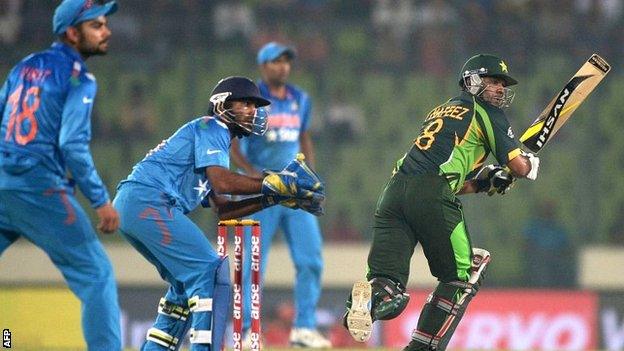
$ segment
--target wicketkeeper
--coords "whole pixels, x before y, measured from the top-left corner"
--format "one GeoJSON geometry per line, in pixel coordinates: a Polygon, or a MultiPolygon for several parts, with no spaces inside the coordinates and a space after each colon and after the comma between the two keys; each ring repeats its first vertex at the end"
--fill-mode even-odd
{"type": "Polygon", "coordinates": [[[224,332],[230,317],[231,287],[228,260],[218,255],[200,228],[186,216],[201,203],[213,207],[220,219],[238,218],[277,204],[282,204],[290,208],[302,208],[310,212],[322,211],[321,204],[324,198],[323,183],[301,160],[294,160],[281,172],[268,174],[255,178],[231,172],[229,168],[229,149],[232,139],[246,137],[252,134],[263,134],[266,130],[267,114],[261,107],[271,103],[260,95],[258,88],[250,79],[242,77],[228,77],[217,83],[210,97],[209,114],[186,123],[177,132],[150,151],[144,159],[135,166],[128,178],[120,183],[113,205],[118,209],[121,219],[120,232],[149,261],[156,267],[162,278],[171,285],[165,296],[160,300],[157,319],[148,332],[142,350],[178,350],[180,342],[190,328],[191,350],[221,351],[224,332]],[[239,201],[231,201],[225,194],[254,195],[258,196],[239,201]]]}
{"type": "Polygon", "coordinates": [[[369,255],[367,280],[355,283],[348,301],[344,322],[355,340],[365,341],[369,338],[373,321],[396,318],[408,304],[409,296],[406,292],[411,257],[417,244],[421,244],[431,272],[440,281],[425,303],[410,342],[404,350],[444,350],[471,299],[477,292],[490,256],[486,250],[473,248],[463,218],[462,205],[456,195],[484,192],[490,194],[507,192],[514,178],[536,179],[539,165],[539,158],[521,150],[503,110],[512,102],[513,92],[508,87],[518,82],[509,75],[507,63],[495,56],[482,54],[471,57],[463,66],[459,76],[460,94],[432,110],[426,117],[420,132],[411,148],[398,162],[377,203],[373,232],[373,240],[369,255]],[[491,152],[499,164],[482,167],[491,152]]]}

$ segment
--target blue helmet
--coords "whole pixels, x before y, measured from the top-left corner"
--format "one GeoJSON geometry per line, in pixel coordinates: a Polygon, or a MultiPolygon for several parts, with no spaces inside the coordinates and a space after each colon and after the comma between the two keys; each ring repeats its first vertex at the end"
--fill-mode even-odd
{"type": "Polygon", "coordinates": [[[215,115],[222,121],[227,124],[229,129],[238,137],[247,136],[251,134],[262,135],[266,132],[268,115],[263,107],[269,105],[270,101],[262,97],[257,86],[253,81],[246,77],[232,76],[220,80],[214,88],[210,97],[209,114],[215,115]],[[255,103],[256,107],[255,113],[251,121],[248,120],[248,116],[235,115],[227,102],[231,101],[250,101],[255,103]]]}

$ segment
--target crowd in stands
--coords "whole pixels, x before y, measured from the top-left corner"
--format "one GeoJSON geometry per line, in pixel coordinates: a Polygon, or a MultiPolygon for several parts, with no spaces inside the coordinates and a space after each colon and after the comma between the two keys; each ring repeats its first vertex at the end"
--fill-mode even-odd
{"type": "MultiPolygon", "coordinates": [[[[597,51],[615,67],[622,65],[624,56],[624,2],[617,0],[355,0],[241,0],[219,1],[195,0],[176,1],[170,0],[118,0],[121,9],[109,22],[115,34],[107,60],[93,60],[88,63],[100,85],[94,117],[94,141],[92,147],[103,176],[111,190],[145,152],[182,123],[171,116],[198,116],[206,111],[206,95],[217,79],[228,74],[256,77],[255,54],[260,46],[273,39],[288,43],[298,50],[293,79],[313,95],[314,133],[318,148],[319,172],[327,179],[328,189],[327,215],[322,222],[327,240],[360,240],[369,236],[370,215],[379,192],[399,153],[400,144],[407,150],[427,111],[457,91],[457,71],[466,58],[479,51],[502,55],[521,82],[511,114],[521,116],[514,120],[519,133],[589,55],[597,51]]],[[[586,121],[574,121],[549,152],[544,154],[544,181],[525,197],[511,195],[511,200],[494,200],[492,218],[478,217],[482,222],[470,223],[477,239],[496,247],[500,232],[518,236],[530,211],[511,207],[526,201],[538,201],[540,191],[552,191],[558,202],[558,214],[572,236],[593,242],[621,243],[622,219],[616,209],[624,208],[624,190],[619,187],[603,199],[584,187],[592,185],[587,179],[562,179],[560,166],[569,169],[565,175],[584,173],[587,164],[596,165],[589,173],[598,178],[607,172],[599,165],[622,158],[614,130],[622,110],[618,103],[621,94],[607,85],[624,86],[621,73],[615,72],[580,111],[588,118],[600,119],[601,126],[591,125],[586,121]],[[600,147],[602,159],[590,150],[567,155],[565,148],[580,144],[573,141],[589,134],[603,141],[600,146],[590,141],[583,146],[584,150],[600,147]],[[584,195],[595,211],[584,207],[577,200],[584,195]],[[504,226],[495,219],[520,216],[504,226]],[[589,223],[597,216],[597,225],[589,223]]],[[[0,0],[0,70],[3,80],[12,64],[30,52],[47,47],[52,40],[50,14],[58,2],[49,0],[0,0]]],[[[599,188],[617,183],[609,178],[599,188]]]]}

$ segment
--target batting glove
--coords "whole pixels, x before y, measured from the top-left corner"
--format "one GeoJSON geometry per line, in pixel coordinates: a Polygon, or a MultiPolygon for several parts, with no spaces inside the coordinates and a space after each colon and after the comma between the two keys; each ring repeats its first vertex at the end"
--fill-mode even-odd
{"type": "Polygon", "coordinates": [[[500,166],[496,165],[489,165],[482,168],[477,174],[475,178],[477,188],[477,192],[486,192],[491,197],[494,193],[505,194],[509,190],[515,178],[508,172],[500,166]]]}

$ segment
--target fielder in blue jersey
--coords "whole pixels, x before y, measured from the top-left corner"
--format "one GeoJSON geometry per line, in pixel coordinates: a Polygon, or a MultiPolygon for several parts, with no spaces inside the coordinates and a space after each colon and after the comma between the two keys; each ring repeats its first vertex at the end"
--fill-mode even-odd
{"type": "Polygon", "coordinates": [[[203,350],[220,351],[223,344],[223,336],[230,317],[231,285],[227,258],[220,258],[200,228],[186,216],[201,203],[213,207],[220,219],[238,218],[280,203],[287,208],[302,208],[315,213],[321,211],[321,202],[324,198],[323,186],[318,177],[299,160],[288,163],[283,172],[251,177],[229,171],[229,147],[232,139],[264,134],[266,127],[266,114],[261,107],[271,103],[261,96],[256,85],[246,77],[229,77],[217,83],[211,95],[209,114],[186,123],[174,134],[148,153],[146,157],[134,167],[128,178],[120,183],[114,203],[121,216],[121,233],[142,255],[156,267],[161,276],[170,286],[165,296],[160,300],[157,319],[148,332],[142,350],[178,350],[180,342],[190,328],[191,350],[203,350]],[[240,201],[231,201],[225,194],[260,195],[240,201]]]}
{"type": "Polygon", "coordinates": [[[82,327],[88,350],[121,350],[120,315],[115,282],[111,265],[86,214],[74,196],[74,183],[78,186],[96,212],[100,221],[98,228],[106,234],[117,230],[120,219],[110,202],[107,190],[97,173],[89,149],[91,134],[90,118],[97,89],[95,78],[87,69],[84,61],[91,56],[106,54],[110,35],[106,17],[117,10],[114,0],[100,6],[88,0],[65,0],[56,8],[53,20],[53,32],[60,38],[49,49],[27,56],[12,69],[0,92],[0,254],[21,236],[45,251],[55,265],[60,269],[70,288],[82,302],[82,327]]]}
{"type": "MultiPolygon", "coordinates": [[[[308,130],[311,123],[311,104],[309,96],[302,90],[287,83],[295,53],[293,49],[277,42],[270,42],[260,49],[257,56],[257,62],[260,66],[262,79],[259,83],[260,93],[271,102],[267,133],[262,136],[254,136],[232,143],[232,160],[249,175],[256,176],[264,170],[281,170],[297,153],[302,152],[311,165],[315,165],[312,141],[308,130]]],[[[322,237],[318,222],[314,215],[303,210],[289,211],[283,207],[275,207],[257,213],[250,217],[262,223],[261,254],[261,266],[263,276],[274,235],[280,227],[288,244],[296,272],[294,295],[296,314],[290,336],[291,346],[311,348],[331,348],[331,343],[317,331],[316,310],[321,291],[321,276],[323,267],[322,252],[322,237]]],[[[249,316],[250,294],[245,291],[244,318],[249,316]]],[[[248,265],[244,271],[244,287],[249,290],[250,270],[248,265]]],[[[245,330],[249,328],[250,321],[247,317],[244,323],[245,330]]]]}

